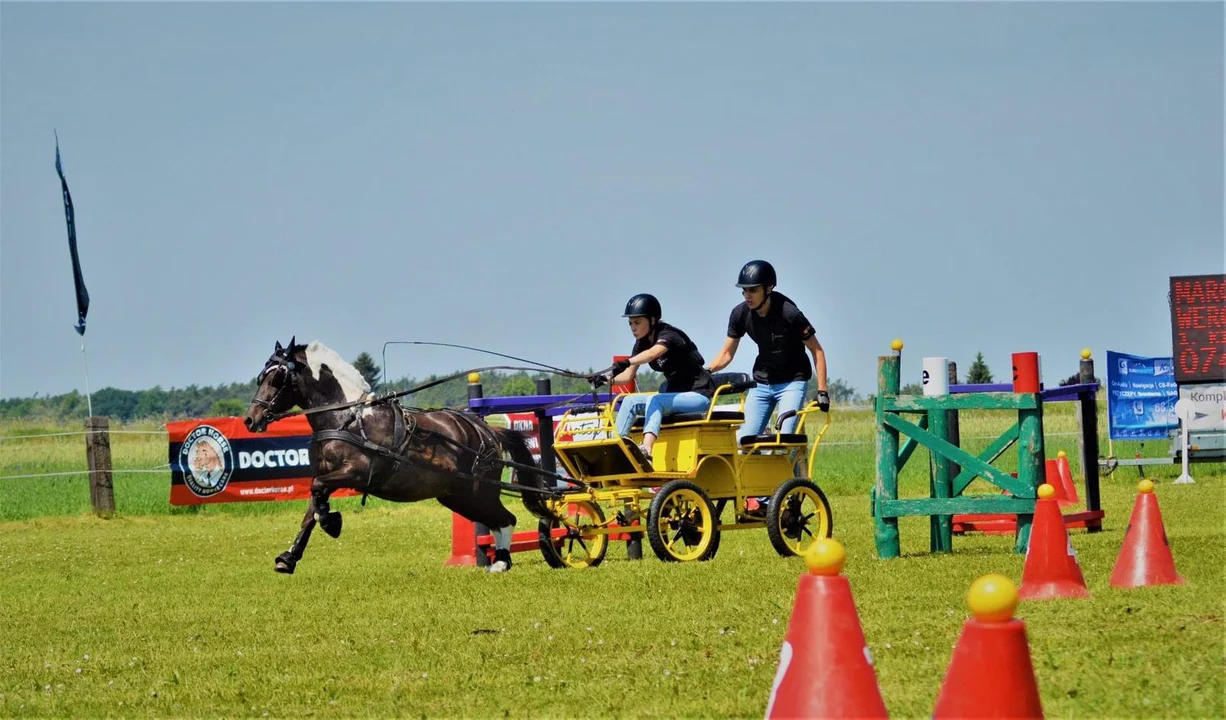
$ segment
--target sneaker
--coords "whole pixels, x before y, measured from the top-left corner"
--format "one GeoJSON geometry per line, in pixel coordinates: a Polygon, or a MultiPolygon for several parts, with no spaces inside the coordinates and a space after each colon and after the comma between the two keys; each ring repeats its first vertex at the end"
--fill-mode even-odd
{"type": "Polygon", "coordinates": [[[644,467],[647,472],[654,472],[652,461],[652,453],[643,444],[639,444],[638,448],[644,460],[644,467]]]}

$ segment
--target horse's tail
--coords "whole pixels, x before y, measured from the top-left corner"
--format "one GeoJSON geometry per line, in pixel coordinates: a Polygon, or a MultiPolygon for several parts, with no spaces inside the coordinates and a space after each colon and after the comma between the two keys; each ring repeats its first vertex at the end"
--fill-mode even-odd
{"type": "MultiPolygon", "coordinates": [[[[534,459],[525,437],[522,433],[514,430],[501,428],[491,428],[501,443],[503,448],[511,457],[513,462],[535,468],[540,468],[534,459]]],[[[543,475],[530,471],[515,469],[514,476],[516,484],[544,490],[547,486],[543,475]]],[[[545,506],[543,494],[524,492],[522,496],[526,510],[539,517],[550,517],[549,513],[545,506]]]]}

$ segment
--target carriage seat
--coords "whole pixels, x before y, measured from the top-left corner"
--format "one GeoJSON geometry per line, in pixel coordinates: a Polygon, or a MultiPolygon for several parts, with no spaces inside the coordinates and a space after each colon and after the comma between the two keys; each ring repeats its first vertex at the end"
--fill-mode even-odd
{"type": "Polygon", "coordinates": [[[778,436],[778,441],[776,441],[776,434],[772,433],[766,433],[758,435],[748,435],[741,438],[739,442],[740,446],[747,446],[759,443],[768,443],[773,444],[777,442],[784,444],[807,444],[808,440],[807,436],[803,434],[783,434],[778,436]]]}
{"type": "MultiPolygon", "coordinates": [[[[662,426],[667,426],[679,423],[702,421],[707,418],[707,413],[679,413],[665,415],[662,420],[662,426]]],[[[743,412],[734,410],[713,410],[709,419],[713,422],[744,422],[743,412]]],[[[632,425],[632,429],[642,429],[645,418],[637,417],[632,425]]]]}
{"type": "MultiPolygon", "coordinates": [[[[748,373],[713,373],[712,378],[717,389],[725,385],[730,386],[722,391],[716,399],[717,401],[730,395],[744,392],[758,384],[748,373]]],[[[667,415],[663,418],[662,425],[666,426],[687,422],[704,421],[708,415],[704,413],[680,413],[667,415]]],[[[717,409],[711,412],[710,421],[715,422],[744,422],[744,414],[739,410],[725,410],[717,409]]],[[[644,422],[643,418],[638,418],[631,427],[635,429],[641,429],[644,422]]]]}

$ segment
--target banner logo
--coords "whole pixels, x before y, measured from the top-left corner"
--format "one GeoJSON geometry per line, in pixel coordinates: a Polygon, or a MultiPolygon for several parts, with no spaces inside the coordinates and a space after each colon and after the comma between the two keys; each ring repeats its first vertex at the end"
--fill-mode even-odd
{"type": "Polygon", "coordinates": [[[182,469],[185,484],[196,496],[207,497],[223,491],[227,485],[234,468],[234,460],[229,441],[220,431],[208,425],[201,425],[189,434],[180,449],[179,464],[182,469]]]}

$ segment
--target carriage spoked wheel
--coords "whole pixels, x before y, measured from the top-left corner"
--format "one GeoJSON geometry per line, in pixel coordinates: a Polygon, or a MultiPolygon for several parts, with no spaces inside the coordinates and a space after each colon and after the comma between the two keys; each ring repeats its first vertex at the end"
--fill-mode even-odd
{"type": "Polygon", "coordinates": [[[769,539],[778,553],[783,556],[803,555],[817,538],[831,538],[833,523],[832,512],[828,501],[821,489],[809,479],[798,477],[786,481],[778,487],[768,503],[766,526],[769,539]]]}
{"type": "Polygon", "coordinates": [[[686,480],[674,480],[662,485],[650,504],[646,533],[652,549],[661,560],[672,562],[703,561],[711,559],[718,548],[719,529],[715,511],[706,493],[698,485],[686,480]]]}
{"type": "Polygon", "coordinates": [[[587,501],[576,501],[548,505],[555,517],[548,519],[541,519],[538,524],[538,543],[546,563],[556,569],[594,567],[602,562],[607,552],[609,541],[608,534],[592,532],[605,526],[605,516],[598,503],[587,501]],[[563,530],[560,535],[554,531],[563,530]]]}

